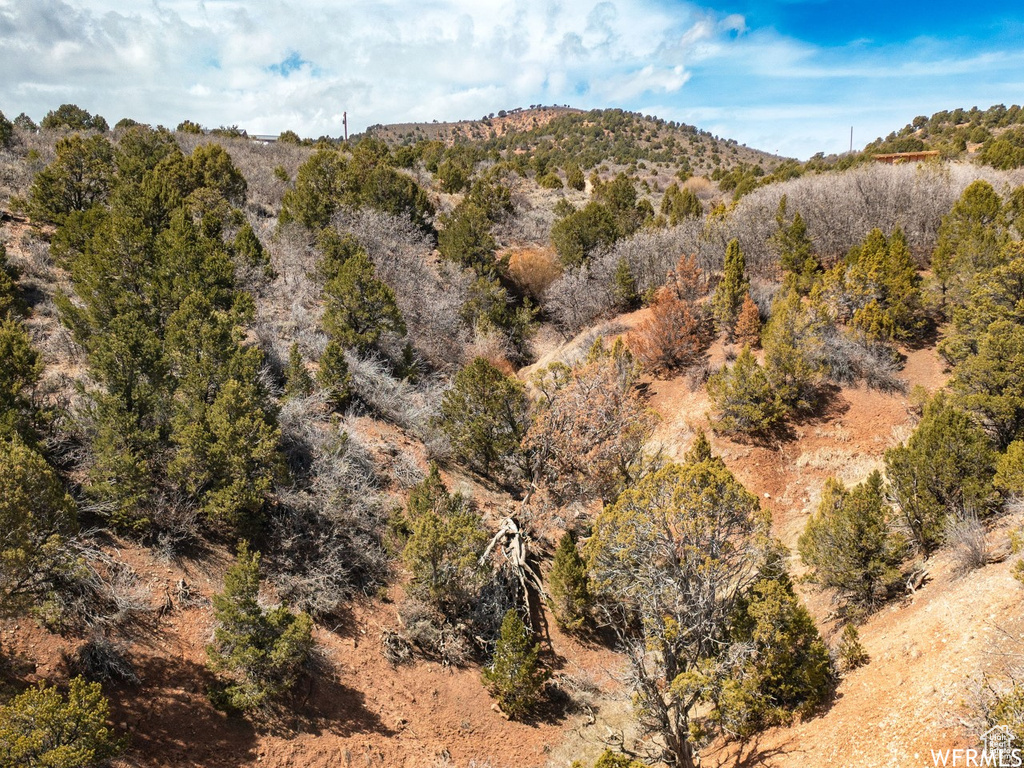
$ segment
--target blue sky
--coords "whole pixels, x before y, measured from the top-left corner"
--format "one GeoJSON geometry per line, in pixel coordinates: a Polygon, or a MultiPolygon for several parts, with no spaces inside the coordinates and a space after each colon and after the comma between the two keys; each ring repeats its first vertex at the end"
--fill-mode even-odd
{"type": "Polygon", "coordinates": [[[9,118],[23,111],[38,119],[62,102],[73,102],[115,121],[123,116],[173,126],[186,117],[209,126],[237,124],[256,134],[292,129],[305,136],[338,135],[345,110],[353,131],[375,123],[468,118],[532,103],[624,108],[687,122],[754,147],[798,157],[846,150],[852,126],[856,146],[901,127],[915,116],[947,108],[1024,103],[1024,3],[999,0],[973,4],[917,0],[854,2],[826,0],[677,2],[673,0],[157,0],[135,4],[117,0],[0,0],[0,108],[9,118]]]}

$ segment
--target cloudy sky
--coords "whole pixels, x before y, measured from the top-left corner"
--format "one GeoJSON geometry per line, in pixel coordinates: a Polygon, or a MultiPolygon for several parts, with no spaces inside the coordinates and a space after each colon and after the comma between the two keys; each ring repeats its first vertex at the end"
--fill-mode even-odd
{"type": "Polygon", "coordinates": [[[186,117],[211,127],[236,124],[253,133],[275,134],[289,128],[304,136],[340,135],[342,111],[348,111],[350,132],[375,123],[461,119],[530,104],[567,104],[584,109],[615,106],[689,123],[758,148],[804,158],[818,151],[839,152],[848,148],[851,125],[856,146],[904,125],[915,116],[950,108],[1024,103],[1024,4],[1017,0],[987,0],[978,4],[940,0],[700,0],[380,0],[0,0],[0,109],[10,118],[24,111],[38,121],[49,110],[68,101],[105,116],[111,125],[123,116],[172,127],[186,117]]]}

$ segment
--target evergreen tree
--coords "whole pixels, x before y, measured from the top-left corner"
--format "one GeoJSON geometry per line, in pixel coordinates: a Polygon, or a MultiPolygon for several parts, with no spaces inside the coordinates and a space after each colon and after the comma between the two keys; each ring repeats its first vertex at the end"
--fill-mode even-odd
{"type": "Polygon", "coordinates": [[[909,340],[919,335],[923,327],[922,302],[917,271],[903,233],[897,228],[889,239],[878,229],[874,229],[866,236],[864,243],[851,249],[842,273],[843,303],[850,315],[841,319],[849,322],[867,344],[909,340]]]}
{"type": "Polygon", "coordinates": [[[1000,320],[1006,320],[1018,325],[1024,324],[1024,253],[1019,245],[1010,245],[1008,249],[1006,264],[978,274],[971,283],[966,304],[952,308],[952,328],[948,329],[939,347],[940,352],[946,360],[953,364],[958,364],[978,352],[979,343],[993,324],[1000,320]]]}
{"type": "Polygon", "coordinates": [[[339,153],[333,150],[322,149],[310,156],[299,168],[294,186],[284,193],[279,221],[282,225],[295,221],[315,231],[327,226],[337,209],[343,182],[342,177],[347,164],[339,153]]]}
{"type": "Polygon", "coordinates": [[[626,258],[619,258],[613,278],[613,293],[618,307],[623,311],[631,311],[637,308],[640,298],[637,292],[636,282],[626,258]]]}
{"type": "Polygon", "coordinates": [[[17,284],[18,272],[8,261],[5,245],[0,241],[0,322],[10,317],[24,314],[26,308],[18,292],[17,284]]]}
{"type": "Polygon", "coordinates": [[[307,369],[297,342],[293,342],[289,350],[289,356],[288,363],[285,369],[285,385],[284,394],[286,398],[305,397],[311,394],[313,389],[313,381],[307,369]]]}
{"type": "Polygon", "coordinates": [[[938,241],[931,265],[944,302],[951,307],[962,303],[966,297],[968,285],[975,274],[999,265],[1002,261],[1003,247],[1008,238],[1004,221],[1002,201],[988,182],[978,179],[967,187],[949,213],[943,217],[938,236],[938,241]]]}
{"type": "Polygon", "coordinates": [[[411,590],[450,615],[459,615],[476,592],[482,571],[479,560],[487,540],[480,518],[467,499],[460,494],[450,494],[434,464],[426,479],[411,492],[408,506],[411,533],[403,551],[403,559],[413,576],[411,590]]]}
{"type": "Polygon", "coordinates": [[[114,176],[113,149],[108,139],[98,135],[86,137],[78,133],[57,140],[55,160],[35,176],[29,195],[29,206],[33,218],[53,223],[60,223],[72,212],[83,211],[105,200],[110,190],[114,176]]]}
{"type": "Polygon", "coordinates": [[[676,226],[685,220],[702,217],[703,213],[703,206],[696,194],[689,188],[680,189],[679,184],[673,183],[666,189],[659,212],[666,217],[670,226],[676,226]]]}
{"type": "Polygon", "coordinates": [[[232,248],[236,260],[243,265],[261,270],[266,277],[270,277],[274,274],[270,264],[269,256],[249,223],[245,222],[239,229],[233,241],[232,248]]]}
{"type": "Polygon", "coordinates": [[[865,608],[876,606],[892,595],[901,579],[900,566],[906,553],[905,541],[891,530],[891,511],[885,501],[881,475],[876,470],[862,483],[849,492],[838,480],[831,478],[827,481],[818,510],[809,519],[798,545],[803,562],[811,569],[811,578],[822,587],[834,590],[846,605],[865,608]]]}
{"type": "Polygon", "coordinates": [[[0,111],[0,149],[7,149],[14,143],[14,125],[0,111]]]}
{"type": "Polygon", "coordinates": [[[514,359],[523,359],[527,352],[527,342],[536,330],[535,316],[536,312],[527,298],[522,304],[518,304],[497,278],[479,276],[469,287],[466,299],[460,311],[460,317],[482,337],[497,336],[502,339],[510,357],[514,359]]]}
{"type": "Polygon", "coordinates": [[[927,556],[941,543],[946,519],[951,515],[984,517],[992,510],[997,500],[992,484],[996,454],[985,432],[966,414],[952,405],[941,394],[926,406],[922,420],[906,443],[885,452],[886,471],[892,494],[915,543],[927,556]]]}
{"type": "Polygon", "coordinates": [[[608,206],[598,202],[591,201],[578,211],[573,211],[554,222],[551,231],[551,241],[564,267],[577,266],[588,261],[592,253],[598,249],[613,244],[620,236],[615,216],[608,206]]]}
{"type": "Polygon", "coordinates": [[[764,353],[766,374],[776,394],[786,409],[798,412],[812,411],[816,403],[823,376],[822,353],[822,325],[811,308],[805,305],[797,290],[792,289],[778,297],[773,304],[771,318],[761,336],[764,353]]]}
{"type": "Polygon", "coordinates": [[[3,534],[0,538],[0,615],[17,613],[42,596],[51,587],[53,579],[73,570],[75,563],[66,546],[68,536],[77,530],[76,507],[55,473],[42,456],[16,436],[0,439],[0,524],[3,534]]]}
{"type": "Polygon", "coordinates": [[[31,343],[28,334],[20,320],[10,317],[0,320],[0,359],[3,363],[0,367],[0,440],[15,433],[29,437],[33,411],[31,400],[31,390],[39,380],[43,369],[43,362],[31,343]]]}
{"type": "Polygon", "coordinates": [[[997,462],[996,473],[993,481],[995,486],[1004,492],[1019,495],[1024,494],[1024,440],[1016,440],[1007,447],[1005,452],[1001,454],[997,462]]]}
{"type": "Polygon", "coordinates": [[[516,453],[527,426],[527,412],[528,402],[524,386],[518,380],[506,376],[485,359],[479,357],[456,374],[452,388],[446,392],[442,400],[438,425],[448,437],[457,456],[474,468],[486,474],[496,469],[498,464],[509,459],[516,453]]]}
{"type": "Polygon", "coordinates": [[[579,553],[574,537],[567,531],[560,540],[556,550],[549,578],[549,588],[554,616],[560,627],[569,631],[576,631],[582,628],[586,622],[591,600],[589,592],[588,579],[585,563],[579,553]]]}
{"type": "Polygon", "coordinates": [[[127,742],[116,737],[107,723],[110,716],[109,704],[103,694],[99,683],[90,683],[79,676],[71,680],[66,698],[54,687],[29,688],[0,709],[0,768],[87,768],[100,765],[124,751],[127,742]]]}
{"type": "Polygon", "coordinates": [[[785,409],[766,373],[754,357],[749,347],[745,345],[732,367],[725,367],[709,379],[707,385],[708,394],[716,411],[715,429],[727,433],[737,433],[761,437],[766,437],[779,429],[785,419],[785,409]]]}
{"type": "Polygon", "coordinates": [[[511,718],[517,720],[528,716],[537,706],[549,675],[540,662],[538,645],[533,643],[532,636],[515,609],[510,609],[505,615],[491,662],[483,671],[483,680],[489,691],[497,700],[502,710],[511,718]]]}
{"type": "Polygon", "coordinates": [[[792,219],[787,221],[788,198],[784,194],[780,200],[776,216],[777,232],[771,237],[780,255],[780,265],[787,275],[786,280],[801,295],[808,295],[814,282],[823,270],[820,260],[813,252],[813,246],[807,234],[807,227],[800,213],[794,212],[792,219]]]}
{"type": "Polygon", "coordinates": [[[238,547],[236,562],[226,572],[224,591],[212,597],[216,622],[213,643],[207,647],[210,668],[218,677],[218,684],[212,693],[215,704],[249,713],[264,709],[292,688],[313,651],[312,622],[306,614],[295,614],[282,605],[266,612],[259,604],[259,552],[250,552],[244,540],[238,547]]]}
{"type": "Polygon", "coordinates": [[[317,262],[317,273],[321,280],[325,283],[339,274],[341,268],[349,259],[362,251],[361,247],[357,239],[350,233],[339,234],[336,229],[329,227],[320,231],[317,238],[317,247],[321,255],[317,262]]]}
{"type": "Polygon", "coordinates": [[[728,243],[725,257],[723,277],[715,291],[712,303],[714,316],[719,332],[723,332],[732,338],[734,328],[744,297],[749,292],[749,282],[745,274],[745,259],[738,240],[734,239],[728,243]]]}
{"type": "Polygon", "coordinates": [[[394,292],[376,277],[373,265],[366,253],[361,251],[347,259],[338,270],[337,276],[328,281],[324,288],[325,306],[323,321],[324,328],[332,340],[344,347],[365,353],[376,347],[385,331],[404,336],[406,328],[395,300],[394,292]]]}
{"type": "Polygon", "coordinates": [[[213,519],[223,521],[232,526],[249,529],[260,521],[263,507],[276,479],[284,471],[279,449],[280,436],[274,413],[263,410],[269,406],[255,384],[233,378],[226,381],[200,420],[179,422],[172,437],[178,450],[168,470],[189,492],[199,497],[204,513],[213,519]]]}
{"type": "Polygon", "coordinates": [[[585,177],[583,171],[577,163],[571,163],[566,166],[566,182],[567,186],[574,190],[581,191],[585,189],[585,177]]]}
{"type": "Polygon", "coordinates": [[[334,341],[329,341],[320,359],[317,374],[317,383],[325,391],[329,403],[336,409],[341,410],[347,405],[351,397],[352,379],[342,346],[334,341]]]}
{"type": "Polygon", "coordinates": [[[707,717],[701,692],[712,690],[708,676],[731,656],[731,627],[753,584],[759,580],[769,519],[760,511],[757,499],[742,487],[720,460],[711,459],[668,465],[646,475],[599,514],[586,552],[596,599],[609,606],[609,617],[621,617],[616,625],[621,632],[629,665],[633,698],[644,737],[654,737],[670,764],[692,768],[696,763],[695,734],[705,733],[715,722],[707,717]]]}
{"type": "Polygon", "coordinates": [[[464,202],[455,208],[450,215],[441,216],[442,228],[438,236],[438,250],[443,257],[464,267],[472,268],[478,275],[492,277],[498,273],[500,265],[495,257],[496,243],[491,233],[492,223],[484,209],[473,203],[464,202]]]}
{"type": "Polygon", "coordinates": [[[866,664],[869,660],[869,656],[860,642],[859,632],[854,624],[847,624],[843,631],[836,649],[836,654],[840,671],[846,673],[866,664]]]}
{"type": "Polygon", "coordinates": [[[956,365],[950,385],[962,407],[974,414],[994,436],[997,448],[1003,449],[1013,440],[1024,437],[1024,327],[1012,320],[1000,319],[991,324],[977,342],[977,352],[956,365]]]}
{"type": "MultiPolygon", "coordinates": [[[[810,614],[795,595],[790,578],[783,574],[774,578],[764,578],[755,583],[740,605],[731,632],[733,642],[745,644],[752,648],[752,656],[720,682],[711,678],[712,693],[704,695],[715,703],[714,718],[720,728],[731,735],[748,736],[763,728],[791,724],[794,714],[806,716],[822,705],[832,693],[836,683],[829,654],[810,614]]],[[[691,688],[700,680],[686,680],[691,688]]]]}

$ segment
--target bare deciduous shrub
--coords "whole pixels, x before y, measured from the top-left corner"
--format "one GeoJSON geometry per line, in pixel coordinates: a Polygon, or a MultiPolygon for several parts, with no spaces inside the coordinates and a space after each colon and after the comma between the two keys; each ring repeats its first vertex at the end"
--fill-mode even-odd
{"type": "Polygon", "coordinates": [[[322,500],[310,494],[282,494],[281,510],[270,522],[274,545],[270,561],[281,597],[300,610],[316,618],[337,616],[342,606],[356,591],[371,592],[386,581],[390,573],[388,558],[380,539],[385,522],[378,508],[377,514],[356,513],[352,505],[342,504],[329,507],[330,513],[320,506],[322,500]]]}
{"type": "Polygon", "coordinates": [[[396,302],[408,329],[408,336],[417,352],[435,368],[447,371],[456,368],[464,362],[464,350],[469,341],[469,331],[460,314],[473,278],[472,273],[448,262],[437,264],[432,255],[433,244],[427,236],[407,218],[398,217],[370,209],[355,211],[345,210],[335,216],[333,224],[339,232],[349,232],[356,237],[374,264],[377,276],[394,291],[396,302]]]}
{"type": "Polygon", "coordinates": [[[153,612],[151,589],[140,581],[134,569],[103,550],[93,541],[83,536],[68,543],[79,562],[79,567],[68,573],[56,583],[48,600],[36,608],[39,618],[48,626],[60,631],[77,631],[102,628],[108,629],[129,628],[140,623],[153,612]]]}
{"type": "Polygon", "coordinates": [[[727,217],[710,222],[707,241],[722,248],[732,238],[738,238],[747,259],[747,268],[753,275],[773,277],[777,270],[777,255],[772,237],[776,229],[775,215],[781,196],[786,195],[790,211],[799,211],[806,222],[815,251],[826,262],[841,259],[875,227],[888,234],[898,227],[904,232],[915,258],[924,263],[936,246],[939,223],[968,185],[977,178],[988,180],[997,190],[1017,187],[1024,178],[1022,171],[1004,172],[967,163],[954,163],[938,166],[887,165],[869,164],[840,173],[806,175],[790,181],[758,188],[741,199],[727,217]]]}
{"type": "Polygon", "coordinates": [[[127,648],[123,644],[110,640],[104,633],[95,633],[72,654],[63,653],[63,661],[72,675],[83,677],[91,682],[119,682],[137,686],[140,680],[128,656],[127,648]]]}
{"type": "Polygon", "coordinates": [[[352,389],[356,398],[375,414],[417,434],[429,433],[431,420],[436,413],[441,391],[445,385],[441,379],[428,379],[415,386],[407,380],[394,378],[385,362],[373,357],[361,358],[351,352],[346,352],[346,357],[352,377],[352,389]]]}
{"type": "Polygon", "coordinates": [[[888,392],[902,392],[906,390],[906,382],[899,377],[900,363],[893,351],[883,346],[871,348],[854,340],[840,329],[829,325],[823,329],[820,335],[820,344],[817,348],[825,374],[833,382],[843,385],[851,385],[862,379],[870,388],[888,392]]]}
{"type": "Polygon", "coordinates": [[[964,515],[951,515],[946,519],[944,537],[949,550],[955,574],[962,576],[988,564],[989,550],[984,526],[975,514],[969,512],[964,515]]]}
{"type": "Polygon", "coordinates": [[[393,667],[397,667],[401,664],[411,661],[413,651],[411,643],[399,633],[393,630],[386,629],[381,632],[381,640],[382,652],[384,656],[393,667]]]}
{"type": "Polygon", "coordinates": [[[667,230],[641,230],[631,237],[617,242],[610,248],[593,256],[587,263],[567,271],[551,284],[544,296],[543,304],[560,330],[570,335],[617,309],[619,297],[615,279],[620,263],[628,265],[638,293],[643,295],[663,285],[670,270],[675,268],[682,254],[693,254],[701,271],[707,274],[720,269],[724,251],[713,253],[702,235],[701,224],[693,220],[687,220],[678,226],[667,230]]]}

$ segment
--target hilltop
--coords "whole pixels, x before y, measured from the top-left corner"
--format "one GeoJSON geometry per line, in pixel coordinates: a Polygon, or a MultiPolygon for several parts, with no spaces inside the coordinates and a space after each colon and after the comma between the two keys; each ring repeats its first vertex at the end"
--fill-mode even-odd
{"type": "Polygon", "coordinates": [[[715,136],[694,126],[616,109],[583,111],[565,107],[537,106],[482,118],[451,123],[426,123],[370,126],[365,133],[395,146],[409,145],[421,141],[442,141],[445,145],[466,144],[507,157],[521,155],[544,158],[552,165],[563,166],[570,161],[588,170],[606,164],[636,168],[641,164],[696,176],[727,172],[739,167],[756,167],[768,175],[788,159],[741,145],[734,140],[715,136]]]}

